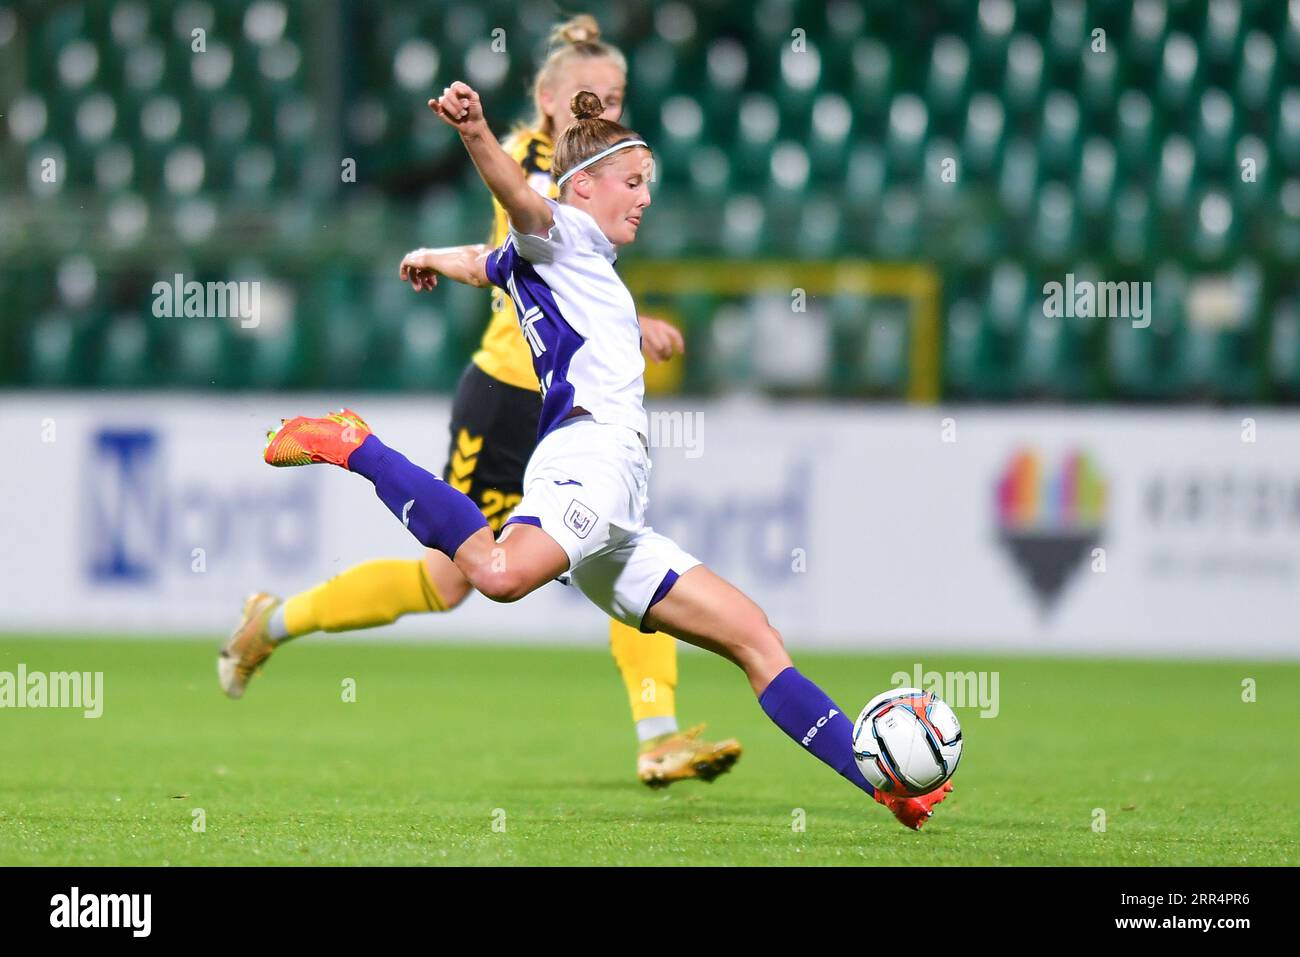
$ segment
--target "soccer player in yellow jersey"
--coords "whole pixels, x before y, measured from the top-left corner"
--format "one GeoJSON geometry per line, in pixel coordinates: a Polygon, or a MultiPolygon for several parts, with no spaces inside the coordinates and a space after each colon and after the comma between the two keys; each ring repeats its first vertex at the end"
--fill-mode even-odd
{"type": "MultiPolygon", "coordinates": [[[[477,503],[495,533],[521,498],[524,469],[536,443],[541,401],[531,356],[508,298],[494,289],[491,318],[479,348],[458,384],[452,410],[450,451],[443,479],[477,503]]],[[[448,611],[460,605],[472,588],[450,558],[430,548],[422,560],[370,560],[285,601],[266,593],[254,594],[246,601],[240,623],[217,661],[222,688],[232,697],[241,697],[249,680],[281,642],[319,631],[340,632],[388,624],[407,614],[448,611]]],[[[677,669],[675,640],[665,633],[647,634],[611,619],[610,646],[626,686],[639,742],[637,772],[644,784],[658,786],[693,777],[709,781],[730,768],[742,753],[738,741],[709,742],[700,738],[702,725],[683,732],[677,725],[675,703],[677,669]]],[[[504,145],[536,191],[552,199],[559,194],[550,174],[554,141],[572,119],[569,102],[578,90],[594,91],[606,107],[605,118],[617,121],[621,115],[627,64],[619,49],[602,41],[593,17],[581,14],[552,30],[550,51],[533,84],[536,115],[530,124],[515,131],[504,145]]],[[[641,316],[643,351],[650,360],[662,361],[683,349],[680,333],[667,323],[641,316]]],[[[491,248],[503,243],[509,231],[505,210],[495,201],[491,248]]]]}

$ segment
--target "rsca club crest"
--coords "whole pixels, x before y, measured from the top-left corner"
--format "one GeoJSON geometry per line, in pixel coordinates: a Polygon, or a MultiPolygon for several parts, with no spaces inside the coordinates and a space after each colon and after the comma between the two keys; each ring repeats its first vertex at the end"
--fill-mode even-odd
{"type": "Polygon", "coordinates": [[[1036,596],[1043,614],[1053,609],[1071,575],[1101,539],[1107,487],[1094,461],[1085,453],[1076,451],[1066,454],[1052,471],[1035,450],[1021,450],[1011,458],[996,487],[996,503],[1000,538],[1036,596]]]}

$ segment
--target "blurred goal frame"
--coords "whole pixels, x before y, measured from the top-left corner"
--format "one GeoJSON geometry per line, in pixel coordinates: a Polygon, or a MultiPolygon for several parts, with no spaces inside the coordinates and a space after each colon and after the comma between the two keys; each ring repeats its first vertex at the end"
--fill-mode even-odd
{"type": "Polygon", "coordinates": [[[941,278],[935,267],[920,263],[875,263],[852,260],[795,261],[774,259],[741,261],[715,259],[667,260],[639,260],[621,269],[623,279],[634,297],[703,293],[738,295],[779,290],[788,295],[793,289],[802,289],[810,296],[841,294],[897,297],[911,301],[906,399],[915,404],[936,404],[941,393],[940,316],[941,278]]]}

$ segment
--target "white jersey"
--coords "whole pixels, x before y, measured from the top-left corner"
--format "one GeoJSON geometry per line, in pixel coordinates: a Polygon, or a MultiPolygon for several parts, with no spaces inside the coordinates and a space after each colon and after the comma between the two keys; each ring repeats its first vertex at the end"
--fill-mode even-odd
{"type": "Polygon", "coordinates": [[[538,432],[539,440],[559,426],[577,406],[586,410],[598,423],[626,426],[644,437],[649,433],[644,405],[644,369],[639,322],[633,298],[615,271],[616,251],[591,216],[583,210],[549,200],[555,222],[547,236],[521,234],[512,226],[508,240],[489,255],[486,266],[487,278],[510,294],[540,383],[543,403],[538,432]]]}

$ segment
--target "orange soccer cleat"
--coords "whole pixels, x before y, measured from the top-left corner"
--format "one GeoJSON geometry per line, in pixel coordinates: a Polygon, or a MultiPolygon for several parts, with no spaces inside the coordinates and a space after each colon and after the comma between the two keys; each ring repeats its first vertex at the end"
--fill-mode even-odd
{"type": "Polygon", "coordinates": [[[933,814],[933,807],[944,800],[953,789],[951,782],[945,782],[942,786],[924,795],[917,797],[909,797],[898,795],[889,795],[879,790],[875,790],[875,800],[889,809],[903,825],[913,830],[919,830],[933,814]]]}
{"type": "Polygon", "coordinates": [[[279,428],[268,433],[263,459],[270,465],[280,467],[302,466],[317,463],[327,463],[347,468],[350,456],[372,432],[367,425],[355,412],[345,409],[322,418],[299,417],[283,421],[279,428]]]}

